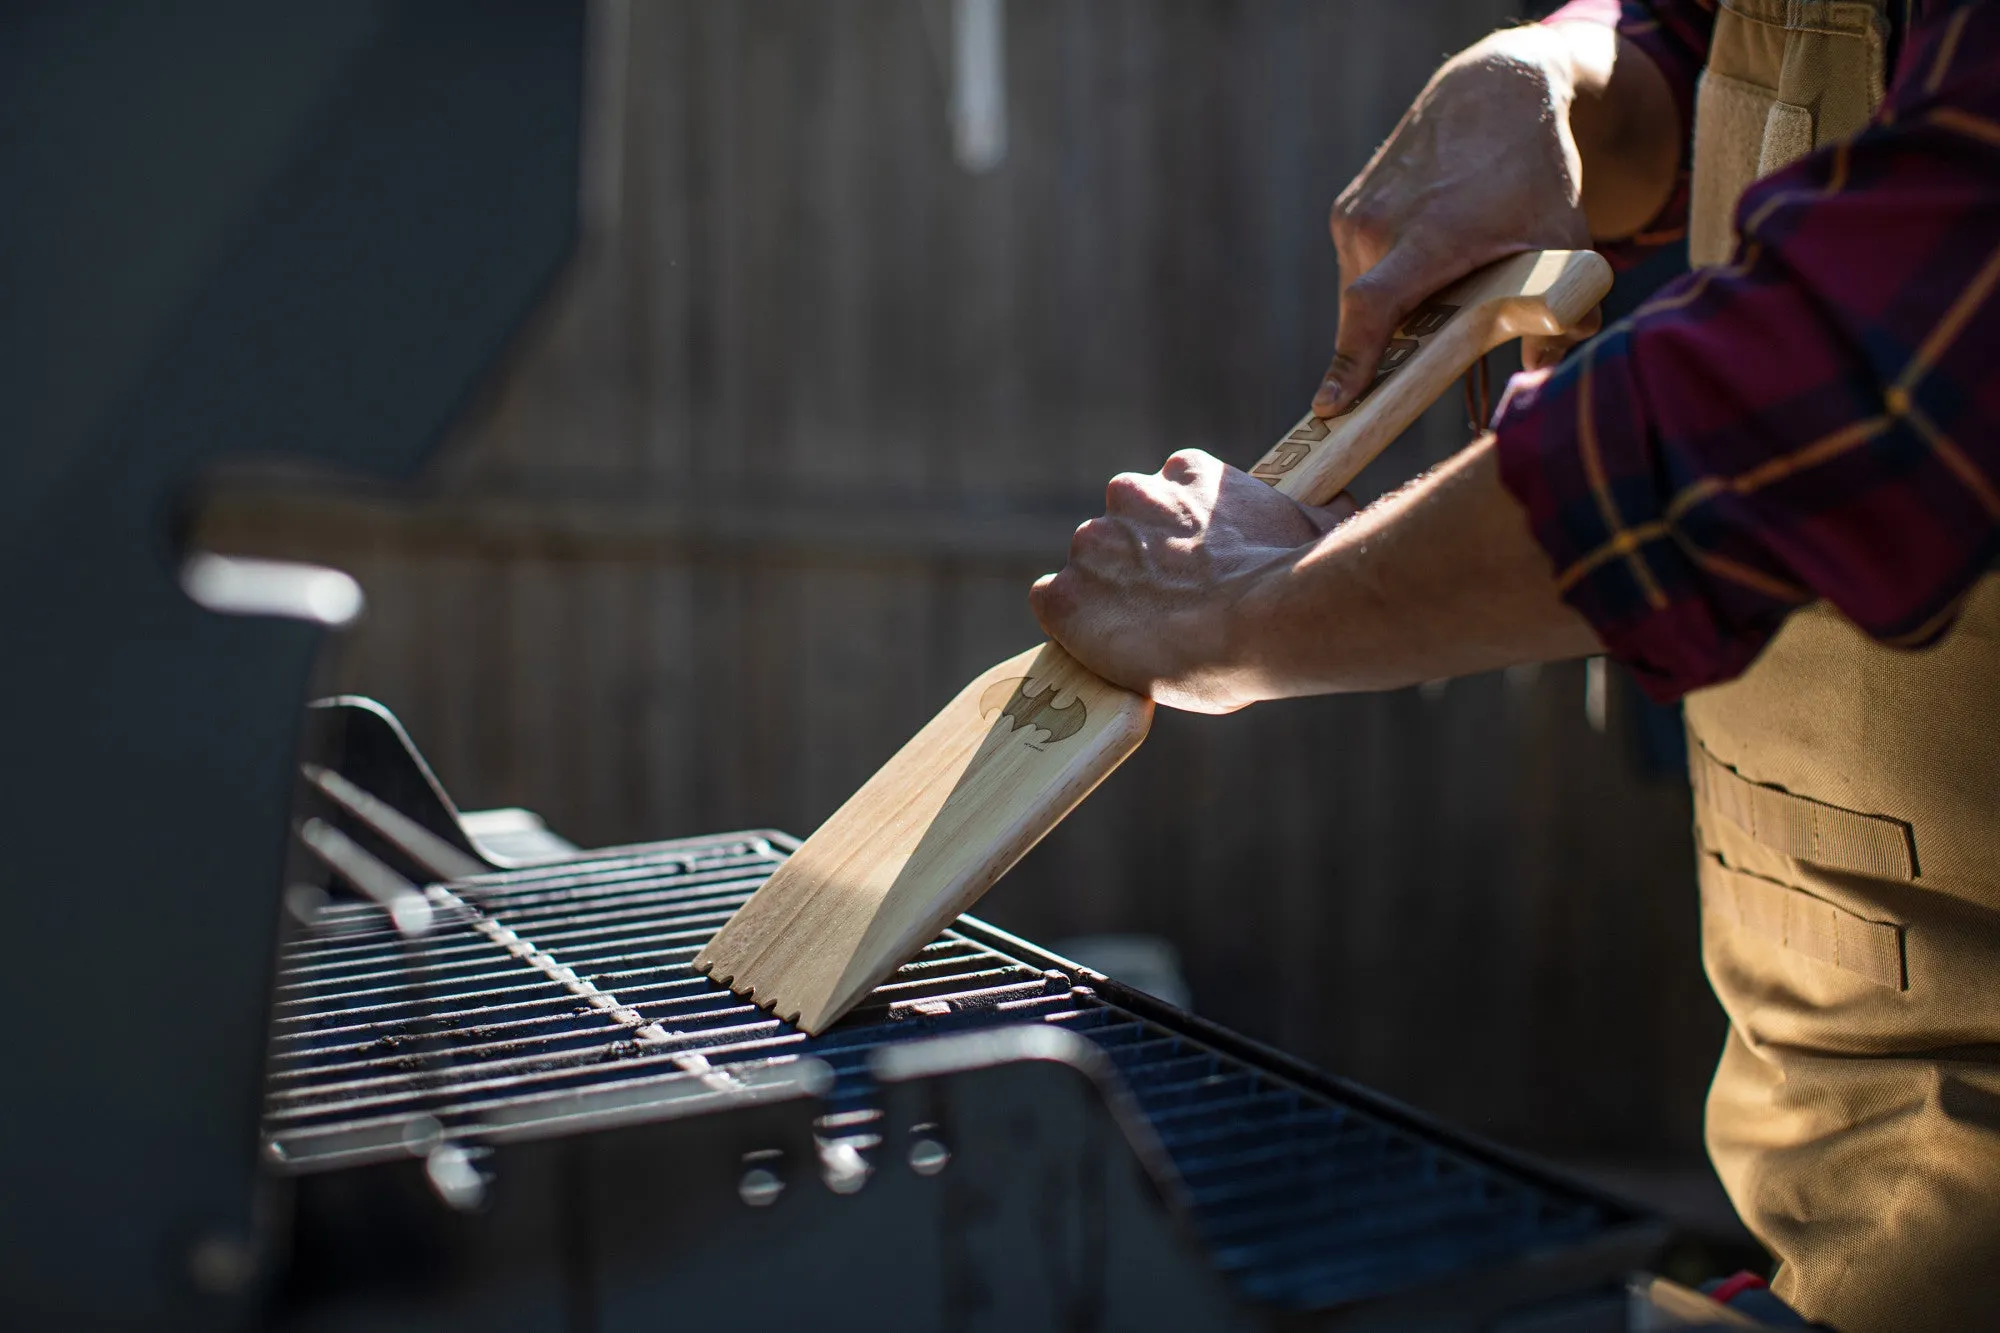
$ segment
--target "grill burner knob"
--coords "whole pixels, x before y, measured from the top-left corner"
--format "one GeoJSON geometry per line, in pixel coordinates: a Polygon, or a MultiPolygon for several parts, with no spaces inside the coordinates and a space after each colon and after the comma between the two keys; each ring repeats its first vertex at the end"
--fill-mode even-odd
{"type": "Polygon", "coordinates": [[[908,1158],[911,1168],[918,1174],[924,1176],[934,1176],[943,1171],[950,1159],[949,1149],[935,1138],[919,1137],[911,1145],[908,1158]]]}
{"type": "Polygon", "coordinates": [[[764,1167],[754,1167],[743,1173],[738,1188],[739,1196],[747,1206],[762,1208],[775,1203],[784,1190],[784,1183],[773,1171],[764,1167]]]}
{"type": "Polygon", "coordinates": [[[426,1174],[442,1202],[459,1211],[476,1210],[484,1200],[487,1180],[474,1164],[473,1152],[456,1144],[446,1143],[427,1154],[425,1161],[426,1174]]]}
{"type": "Polygon", "coordinates": [[[823,1141],[820,1150],[823,1178],[828,1188],[836,1194],[847,1195],[856,1193],[865,1185],[871,1170],[869,1163],[856,1144],[848,1140],[823,1141]]]}
{"type": "Polygon", "coordinates": [[[426,1157],[444,1143],[443,1127],[437,1119],[428,1115],[418,1115],[405,1122],[401,1132],[401,1140],[405,1149],[414,1156],[426,1157]]]}
{"type": "Polygon", "coordinates": [[[775,1203],[784,1191],[785,1183],[779,1172],[784,1154],[780,1149],[765,1149],[744,1153],[743,1158],[745,1169],[738,1183],[738,1195],[746,1205],[755,1208],[767,1207],[775,1203]]]}

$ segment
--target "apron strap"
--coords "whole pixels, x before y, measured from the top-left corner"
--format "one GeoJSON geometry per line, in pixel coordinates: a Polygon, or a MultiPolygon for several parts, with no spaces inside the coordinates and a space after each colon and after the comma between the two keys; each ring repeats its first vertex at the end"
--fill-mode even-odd
{"type": "Polygon", "coordinates": [[[1696,799],[1738,827],[1763,846],[1817,866],[1903,882],[1915,880],[1917,871],[1913,834],[1908,823],[1888,817],[1861,813],[1796,795],[1781,788],[1750,781],[1696,743],[1690,768],[1696,799]]]}

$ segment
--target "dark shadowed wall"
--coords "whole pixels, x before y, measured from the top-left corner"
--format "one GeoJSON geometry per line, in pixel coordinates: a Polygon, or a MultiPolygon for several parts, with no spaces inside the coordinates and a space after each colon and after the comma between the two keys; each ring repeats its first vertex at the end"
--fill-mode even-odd
{"type": "MultiPolygon", "coordinates": [[[[764,824],[808,832],[968,677],[1036,640],[1025,585],[1060,562],[1070,528],[1097,510],[1105,478],[1195,444],[1247,464],[1300,412],[1332,346],[1335,277],[1325,211],[1441,57],[1509,16],[1497,0],[1193,3],[1015,0],[1006,7],[1008,157],[990,174],[968,174],[952,156],[942,5],[913,0],[664,0],[634,5],[617,48],[623,79],[599,83],[596,153],[618,169],[590,247],[413,499],[331,489],[218,501],[205,522],[217,545],[322,558],[358,575],[373,609],[328,668],[328,685],[375,694],[402,715],[464,805],[526,804],[586,845],[764,824]]],[[[1585,719],[1585,667],[1573,663],[1386,695],[1267,705],[1224,720],[1163,714],[1143,750],[980,905],[982,915],[1040,940],[1096,931],[1154,931],[1179,945],[1200,1011],[1501,1138],[1558,1151],[1628,1156],[1691,1155],[1721,1022],[1699,974],[1685,785],[1641,772],[1616,672],[1604,733],[1585,719]]],[[[1440,408],[1376,467],[1369,489],[1395,484],[1468,437],[1456,403],[1440,408]]]]}

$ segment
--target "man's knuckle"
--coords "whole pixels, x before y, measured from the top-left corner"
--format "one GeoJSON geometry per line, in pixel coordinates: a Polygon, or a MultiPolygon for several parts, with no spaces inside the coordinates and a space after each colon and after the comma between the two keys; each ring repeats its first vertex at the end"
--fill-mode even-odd
{"type": "Polygon", "coordinates": [[[1384,315],[1395,315],[1404,297],[1398,280],[1383,266],[1378,266],[1359,276],[1349,287],[1346,295],[1371,314],[1384,315]]]}
{"type": "Polygon", "coordinates": [[[1363,181],[1355,180],[1337,194],[1330,209],[1330,216],[1335,222],[1352,224],[1376,218],[1381,212],[1380,203],[1375,191],[1366,187],[1363,181]]]}
{"type": "Polygon", "coordinates": [[[1329,225],[1335,240],[1366,251],[1380,252],[1394,236],[1395,222],[1389,210],[1380,203],[1370,198],[1341,199],[1335,202],[1329,225]]]}
{"type": "Polygon", "coordinates": [[[1075,600],[1071,585],[1066,576],[1059,575],[1054,579],[1041,585],[1031,593],[1034,610],[1044,619],[1058,623],[1069,620],[1075,613],[1075,600]]]}
{"type": "Polygon", "coordinates": [[[1108,552],[1116,545],[1118,524],[1110,518],[1096,518],[1081,524],[1073,534],[1071,542],[1071,554],[1073,563],[1088,563],[1094,558],[1108,552]]]}
{"type": "Polygon", "coordinates": [[[1140,474],[1129,472],[1122,472],[1113,476],[1107,483],[1105,495],[1107,510],[1115,509],[1143,501],[1146,494],[1145,478],[1140,474]]]}

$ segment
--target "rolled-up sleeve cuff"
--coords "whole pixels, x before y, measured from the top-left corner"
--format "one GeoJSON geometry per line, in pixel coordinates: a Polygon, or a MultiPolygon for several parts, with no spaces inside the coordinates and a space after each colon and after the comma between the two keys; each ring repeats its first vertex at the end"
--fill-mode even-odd
{"type": "Polygon", "coordinates": [[[1701,574],[1676,542],[1658,540],[1667,529],[1639,406],[1615,376],[1592,378],[1593,345],[1551,372],[1516,376],[1493,423],[1502,482],[1524,511],[1532,532],[1549,559],[1560,597],[1590,622],[1609,654],[1626,665],[1651,697],[1666,703],[1702,686],[1735,677],[1753,661],[1781,617],[1766,626],[1726,627],[1700,592],[1701,574]]]}
{"type": "Polygon", "coordinates": [[[1707,33],[1713,21],[1713,6],[1685,0],[1666,14],[1645,0],[1570,0],[1541,21],[1544,25],[1565,22],[1589,22],[1612,28],[1646,54],[1664,75],[1680,112],[1683,129],[1691,127],[1696,86],[1707,52],[1707,33]]]}
{"type": "Polygon", "coordinates": [[[1672,190],[1658,213],[1633,235],[1602,241],[1597,248],[1619,270],[1631,267],[1661,247],[1685,237],[1691,190],[1691,149],[1695,94],[1707,47],[1706,12],[1698,5],[1692,13],[1664,17],[1645,0],[1571,0],[1542,20],[1543,24],[1587,22],[1613,28],[1653,62],[1665,79],[1678,112],[1682,149],[1672,190]]]}

